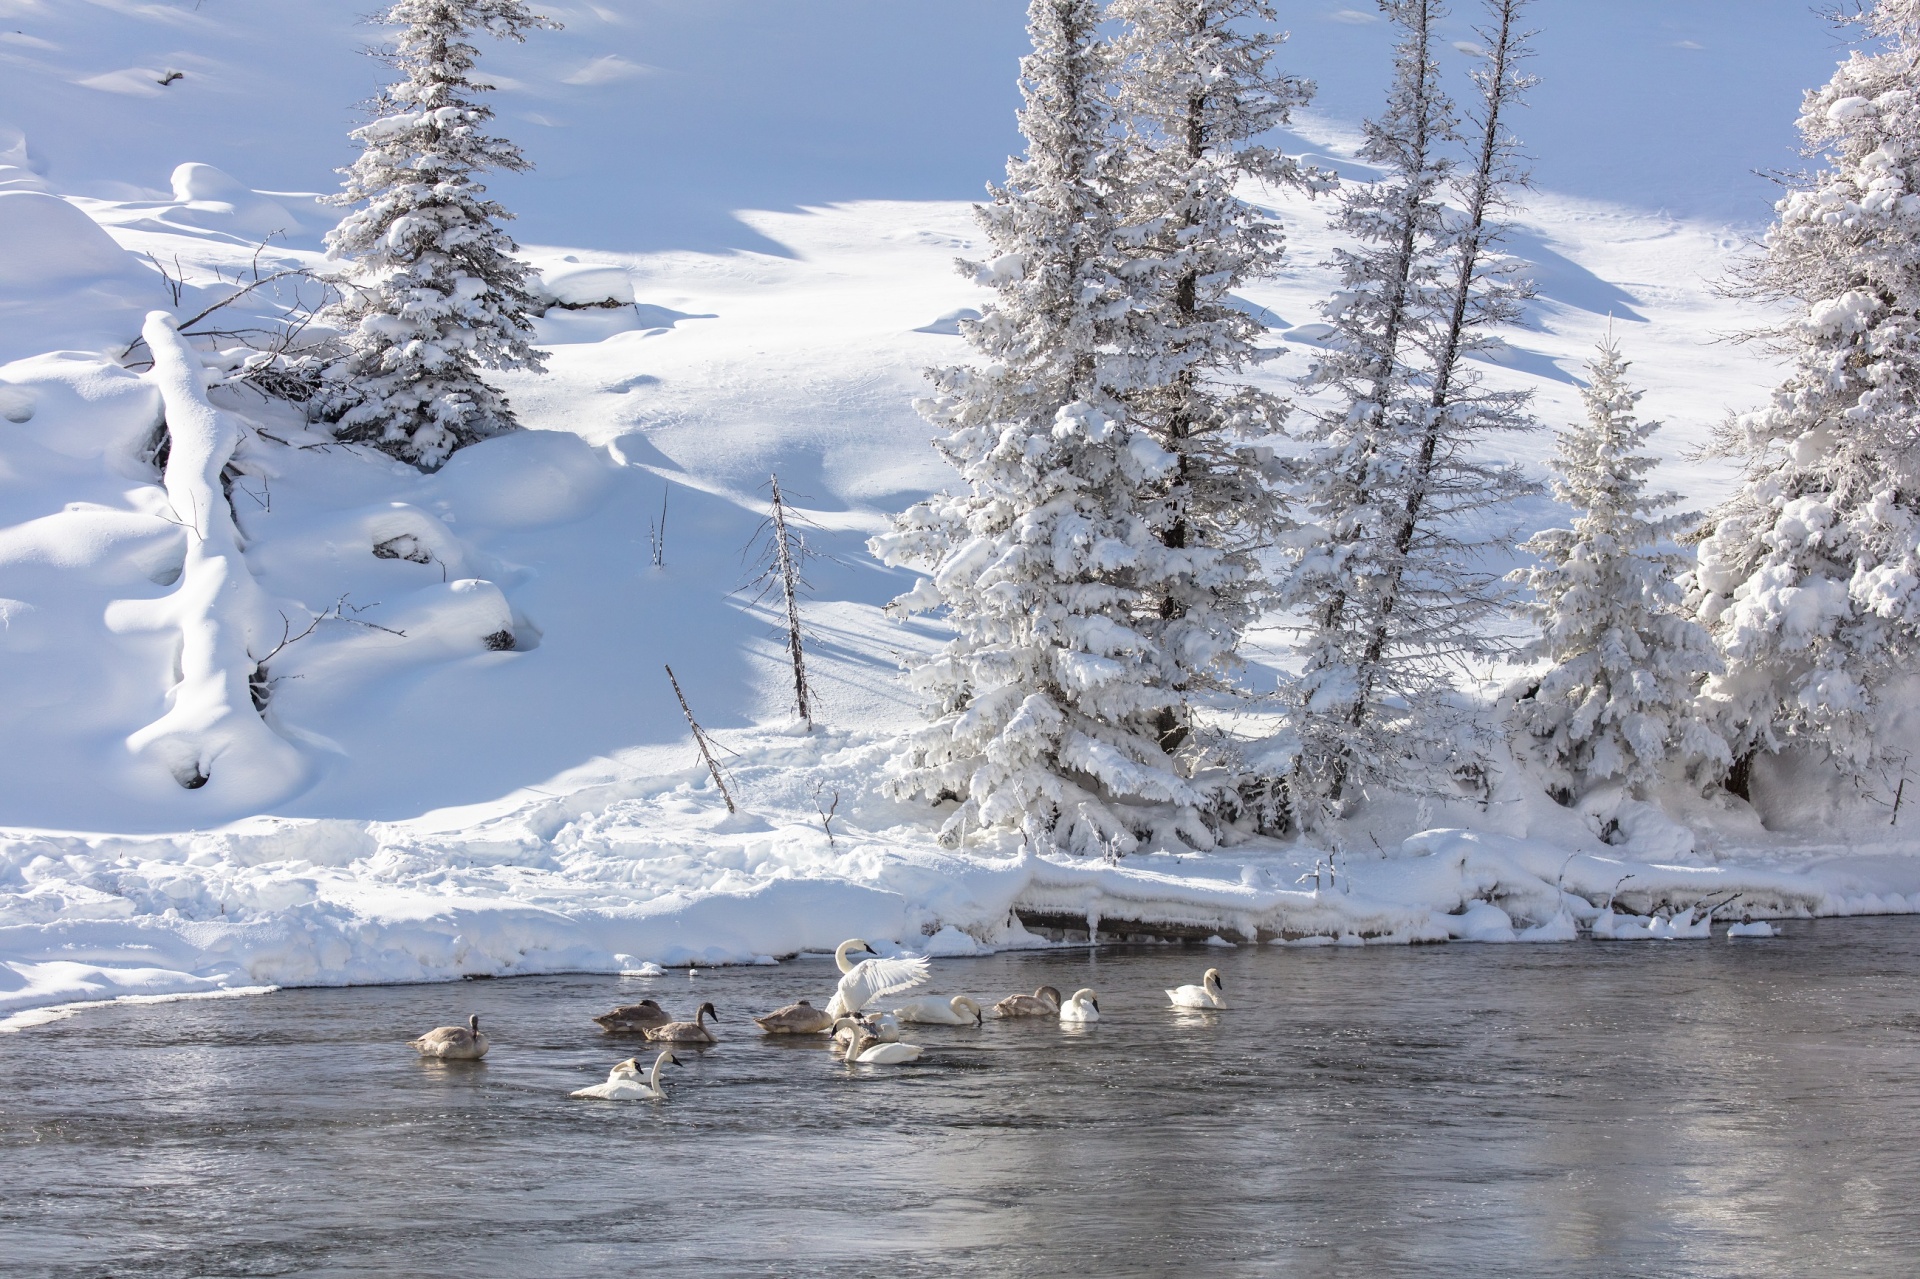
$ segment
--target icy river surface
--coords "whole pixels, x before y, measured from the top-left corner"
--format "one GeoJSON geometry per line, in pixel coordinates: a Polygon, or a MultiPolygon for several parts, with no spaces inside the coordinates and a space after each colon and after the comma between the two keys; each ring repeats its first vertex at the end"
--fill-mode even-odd
{"type": "Polygon", "coordinates": [[[917,1066],[845,1068],[815,1039],[761,1038],[746,1015],[832,989],[827,959],[650,978],[538,977],[450,985],[293,990],[252,998],[111,1006],[0,1039],[0,1273],[42,1276],[618,1276],[661,1270],[714,1275],[1281,1275],[1744,1276],[1911,1273],[1920,1240],[1920,919],[1796,922],[1778,939],[1509,946],[1084,950],[937,961],[933,990],[993,997],[1043,984],[1096,987],[1106,1019],[1083,1029],[1041,1020],[914,1030],[927,1053],[917,1066]],[[684,1052],[664,1104],[569,1100],[635,1047],[602,1035],[588,1016],[646,993],[678,1012],[710,999],[721,1012],[717,1047],[684,1052]],[[495,1043],[483,1065],[421,1063],[404,1040],[476,1010],[495,1043]],[[1224,970],[1232,1010],[1176,1014],[1160,989],[1196,978],[1210,962],[1224,970]]]}

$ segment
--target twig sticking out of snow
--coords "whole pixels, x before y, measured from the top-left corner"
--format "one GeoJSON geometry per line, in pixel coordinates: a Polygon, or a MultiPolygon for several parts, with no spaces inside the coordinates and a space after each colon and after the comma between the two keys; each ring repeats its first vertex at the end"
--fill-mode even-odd
{"type": "Polygon", "coordinates": [[[737,808],[724,778],[723,772],[712,752],[707,735],[697,722],[670,666],[664,666],[693,735],[702,758],[723,798],[730,813],[737,813],[737,808]]]}
{"type": "Polygon", "coordinates": [[[832,828],[832,824],[840,798],[839,790],[832,791],[830,803],[823,803],[822,797],[825,792],[825,782],[817,782],[813,789],[813,798],[824,830],[829,840],[830,848],[835,846],[836,842],[832,828]]]}

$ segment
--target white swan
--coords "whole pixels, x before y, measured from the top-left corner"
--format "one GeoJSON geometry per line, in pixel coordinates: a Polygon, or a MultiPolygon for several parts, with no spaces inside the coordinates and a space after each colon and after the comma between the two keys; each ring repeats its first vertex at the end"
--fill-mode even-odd
{"type": "Polygon", "coordinates": [[[836,949],[835,960],[843,975],[825,1011],[837,1018],[862,1011],[879,998],[911,989],[927,981],[930,965],[925,958],[871,958],[854,965],[848,958],[850,953],[863,951],[871,955],[877,954],[865,940],[855,938],[845,941],[836,949]]]}
{"type": "Polygon", "coordinates": [[[661,1071],[666,1064],[678,1065],[678,1059],[669,1051],[663,1051],[655,1059],[649,1077],[642,1077],[636,1058],[630,1058],[613,1067],[606,1082],[574,1091],[569,1095],[574,1098],[616,1100],[663,1100],[666,1096],[661,1081],[661,1071]]]}
{"type": "Polygon", "coordinates": [[[847,1064],[892,1065],[916,1061],[923,1052],[922,1046],[900,1042],[882,1042],[866,1031],[860,1023],[851,1018],[846,1018],[836,1024],[834,1037],[837,1042],[844,1031],[850,1041],[845,1057],[847,1064]]]}
{"type": "Polygon", "coordinates": [[[979,1025],[983,1019],[983,1009],[967,995],[956,995],[947,1000],[937,997],[928,997],[908,1002],[892,1010],[892,1014],[901,1022],[948,1025],[979,1025]]]}
{"type": "Polygon", "coordinates": [[[1229,1006],[1223,995],[1221,976],[1218,968],[1209,968],[1204,975],[1202,985],[1185,985],[1165,991],[1174,1007],[1196,1009],[1223,1009],[1229,1006]]]}
{"type": "Polygon", "coordinates": [[[436,1028],[409,1042],[424,1057],[432,1057],[444,1060],[461,1060],[476,1061],[484,1058],[490,1047],[489,1038],[480,1031],[477,1014],[472,1014],[466,1027],[446,1026],[436,1028]]]}
{"type": "Polygon", "coordinates": [[[877,1016],[866,1014],[854,1014],[835,1022],[829,1046],[831,1051],[844,1053],[852,1042],[863,1037],[879,1043],[892,1043],[901,1040],[900,1022],[890,1013],[877,1016]]]}
{"type": "Polygon", "coordinates": [[[1078,990],[1059,1008],[1059,1019],[1063,1022],[1075,1022],[1082,1023],[1099,1021],[1101,1016],[1097,1000],[1097,993],[1089,987],[1078,990]]]}

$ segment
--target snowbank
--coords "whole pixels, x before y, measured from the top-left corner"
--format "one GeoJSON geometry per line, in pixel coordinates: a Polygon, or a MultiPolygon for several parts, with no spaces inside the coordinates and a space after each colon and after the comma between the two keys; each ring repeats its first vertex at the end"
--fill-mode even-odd
{"type": "Polygon", "coordinates": [[[730,816],[699,769],[629,776],[557,798],[530,794],[495,814],[453,813],[397,823],[252,819],[215,832],[154,837],[15,832],[0,840],[0,1013],[127,993],[147,995],[275,986],[414,981],[566,971],[617,973],[655,965],[750,963],[830,948],[850,935],[933,954],[1131,937],[1302,944],[1682,939],[1707,936],[1709,907],[1722,919],[1920,911],[1920,859],[1885,852],[1781,866],[1657,864],[1485,832],[1429,830],[1388,851],[1351,859],[1307,846],[1262,844],[1203,856],[1144,855],[1113,862],[1036,855],[1006,841],[946,851],[931,842],[932,823],[867,791],[878,756],[871,742],[770,732],[732,740],[743,812],[730,816]],[[819,820],[815,791],[840,797],[831,840],[819,820]]]}

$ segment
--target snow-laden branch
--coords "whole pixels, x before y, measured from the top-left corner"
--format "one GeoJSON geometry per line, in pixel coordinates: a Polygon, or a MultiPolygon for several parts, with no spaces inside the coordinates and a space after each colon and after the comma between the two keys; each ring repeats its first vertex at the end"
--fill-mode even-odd
{"type": "Polygon", "coordinates": [[[279,618],[245,564],[236,527],[220,479],[242,436],[239,423],[207,401],[203,368],[168,314],[149,313],[142,334],[155,360],[145,377],[160,390],[171,443],[163,483],[176,519],[189,529],[184,566],[174,593],[155,601],[121,601],[112,620],[118,630],[177,630],[177,657],[165,714],[126,739],[129,749],[163,769],[180,787],[211,787],[224,805],[269,803],[292,792],[304,778],[305,764],[296,749],[272,730],[256,712],[249,686],[256,663],[249,650],[256,640],[272,638],[266,620],[279,618]]]}

